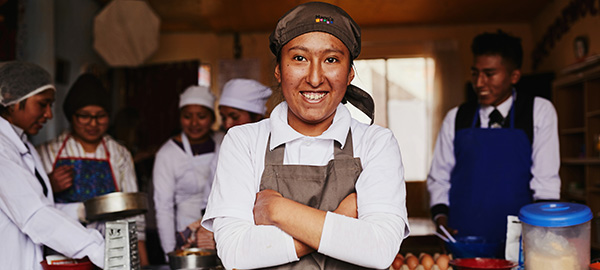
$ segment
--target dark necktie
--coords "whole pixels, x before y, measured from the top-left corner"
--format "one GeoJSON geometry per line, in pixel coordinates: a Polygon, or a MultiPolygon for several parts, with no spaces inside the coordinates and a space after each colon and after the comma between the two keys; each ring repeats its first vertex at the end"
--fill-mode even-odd
{"type": "Polygon", "coordinates": [[[500,112],[495,108],[489,115],[489,120],[488,127],[495,128],[501,128],[503,124],[504,120],[504,118],[500,112]]]}
{"type": "MultiPolygon", "coordinates": [[[[43,192],[46,197],[47,197],[48,191],[47,186],[46,186],[42,177],[39,173],[37,169],[34,165],[35,171],[35,173],[36,177],[40,183],[43,189],[43,192]]],[[[26,148],[27,148],[29,152],[30,150],[27,144],[25,143],[24,143],[26,148]]]]}

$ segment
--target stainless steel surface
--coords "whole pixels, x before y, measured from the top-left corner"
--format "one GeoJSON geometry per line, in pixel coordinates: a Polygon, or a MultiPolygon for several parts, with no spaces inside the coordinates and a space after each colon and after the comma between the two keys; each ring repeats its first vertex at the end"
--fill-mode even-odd
{"type": "Polygon", "coordinates": [[[140,270],[140,263],[137,244],[137,230],[135,221],[120,220],[118,221],[110,221],[106,222],[105,239],[105,270],[140,270]]]}
{"type": "Polygon", "coordinates": [[[169,264],[172,270],[187,269],[211,269],[220,265],[216,252],[216,250],[209,249],[193,248],[189,248],[182,251],[172,251],[167,254],[169,259],[169,264]],[[208,253],[203,255],[192,254],[196,252],[208,253]]]}
{"type": "Polygon", "coordinates": [[[111,193],[95,197],[84,202],[86,214],[86,219],[90,221],[102,220],[105,221],[116,220],[125,218],[144,213],[146,212],[148,207],[147,196],[145,193],[139,192],[132,193],[116,192],[111,193]]]}

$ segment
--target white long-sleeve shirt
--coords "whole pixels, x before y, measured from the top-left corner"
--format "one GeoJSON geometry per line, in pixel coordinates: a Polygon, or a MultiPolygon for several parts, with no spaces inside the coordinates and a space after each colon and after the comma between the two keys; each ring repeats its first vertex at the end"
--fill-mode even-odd
{"type": "MultiPolygon", "coordinates": [[[[50,173],[54,170],[53,166],[57,158],[85,158],[106,159],[106,151],[110,156],[110,163],[114,178],[118,191],[123,192],[138,192],[137,178],[135,173],[135,169],[131,153],[122,145],[107,134],[102,137],[104,144],[99,144],[94,153],[88,153],[84,150],[82,145],[70,135],[71,131],[65,131],[56,138],[49,141],[37,147],[39,153],[45,170],[50,173]],[[67,140],[61,152],[60,149],[65,141],[67,140]],[[58,155],[60,150],[60,157],[58,155]]],[[[86,217],[78,216],[85,212],[85,208],[83,202],[75,202],[73,203],[55,203],[56,207],[66,213],[75,220],[79,220],[86,217]]],[[[145,241],[145,216],[142,214],[129,218],[136,222],[138,240],[145,241]]],[[[93,223],[89,227],[102,226],[102,225],[93,223]]]]}
{"type": "Polygon", "coordinates": [[[216,162],[216,158],[224,133],[216,132],[211,138],[215,144],[215,151],[194,157],[187,153],[171,139],[164,143],[156,155],[153,171],[154,199],[156,211],[156,217],[161,246],[166,253],[175,249],[176,245],[175,233],[185,230],[188,225],[202,217],[201,212],[206,206],[212,183],[216,162]]]}
{"type": "Polygon", "coordinates": [[[235,127],[229,130],[221,147],[215,179],[202,225],[214,232],[220,259],[226,268],[258,268],[284,264],[298,260],[292,237],[275,226],[258,226],[254,224],[253,211],[256,193],[259,189],[264,166],[265,150],[286,143],[284,164],[295,164],[324,166],[334,157],[333,150],[334,140],[344,145],[349,126],[352,132],[354,156],[360,158],[363,169],[355,185],[357,194],[358,220],[329,212],[326,217],[318,252],[337,259],[371,268],[384,268],[389,267],[403,240],[409,233],[406,210],[404,172],[398,143],[390,130],[374,125],[366,125],[352,119],[347,108],[340,104],[337,108],[333,123],[322,135],[315,137],[305,136],[297,132],[287,124],[288,103],[283,102],[274,109],[270,118],[257,123],[235,127]],[[267,146],[268,134],[271,133],[271,144],[267,146]]]}
{"type": "Polygon", "coordinates": [[[86,229],[61,211],[55,208],[50,183],[46,176],[38,155],[34,148],[26,139],[23,134],[19,134],[4,118],[0,117],[0,238],[2,242],[0,246],[1,269],[17,269],[21,270],[42,269],[40,262],[43,261],[42,246],[45,245],[69,257],[76,258],[82,258],[88,256],[95,265],[103,268],[104,262],[104,240],[98,231],[86,229]],[[35,175],[36,167],[48,190],[48,196],[44,196],[41,184],[35,175]],[[28,146],[31,152],[25,146],[24,141],[28,146]]]}
{"type": "MultiPolygon", "coordinates": [[[[550,101],[536,96],[534,100],[533,113],[533,135],[531,172],[533,176],[530,182],[530,187],[533,191],[533,200],[544,199],[560,199],[560,178],[558,174],[560,162],[558,132],[556,111],[550,101]]],[[[449,111],[445,117],[437,139],[430,172],[427,180],[431,206],[442,204],[449,205],[450,176],[456,162],[454,152],[455,122],[458,106],[449,111]]],[[[487,128],[489,120],[489,115],[495,107],[489,106],[481,106],[479,113],[481,127],[487,128]]],[[[513,100],[512,96],[501,104],[497,108],[504,117],[508,116],[513,100]]]]}

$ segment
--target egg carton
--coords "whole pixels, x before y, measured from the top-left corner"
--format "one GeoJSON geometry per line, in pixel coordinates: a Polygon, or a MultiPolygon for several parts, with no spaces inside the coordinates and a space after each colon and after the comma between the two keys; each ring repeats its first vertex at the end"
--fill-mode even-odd
{"type": "Polygon", "coordinates": [[[400,268],[394,268],[392,264],[388,270],[452,270],[452,267],[447,263],[453,258],[452,254],[446,255],[438,253],[431,255],[426,253],[422,253],[417,256],[414,254],[409,252],[402,256],[402,254],[398,254],[403,258],[403,263],[400,268]],[[441,268],[438,260],[445,261],[445,263],[441,263],[441,268]],[[443,255],[446,259],[441,260],[443,255]]]}

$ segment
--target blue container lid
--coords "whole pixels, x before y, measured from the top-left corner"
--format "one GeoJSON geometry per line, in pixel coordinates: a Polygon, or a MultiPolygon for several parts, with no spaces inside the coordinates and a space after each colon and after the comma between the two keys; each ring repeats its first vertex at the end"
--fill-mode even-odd
{"type": "Polygon", "coordinates": [[[536,203],[523,206],[520,210],[519,217],[520,221],[531,225],[545,227],[566,227],[581,224],[591,220],[593,215],[589,207],[585,205],[575,203],[559,202],[545,202],[541,203],[536,203]]]}

